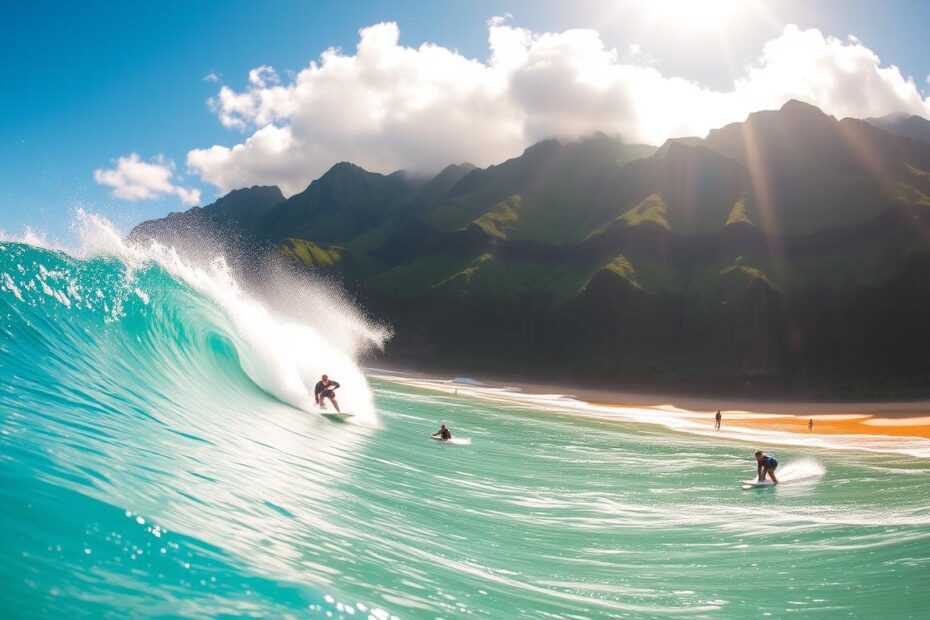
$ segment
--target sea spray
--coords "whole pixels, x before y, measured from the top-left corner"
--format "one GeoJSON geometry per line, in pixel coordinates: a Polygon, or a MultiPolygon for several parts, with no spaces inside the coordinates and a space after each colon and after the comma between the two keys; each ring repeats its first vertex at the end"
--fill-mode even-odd
{"type": "MultiPolygon", "coordinates": [[[[192,240],[186,247],[165,246],[156,239],[126,243],[109,222],[98,216],[80,211],[76,222],[81,244],[66,253],[81,261],[118,259],[125,267],[117,291],[108,291],[110,302],[106,305],[112,319],[120,318],[127,295],[132,294],[147,304],[151,295],[136,284],[136,272],[153,263],[212,301],[222,310],[227,326],[218,326],[233,344],[242,369],[255,384],[272,396],[294,407],[307,411],[315,409],[312,387],[322,374],[329,374],[343,385],[338,395],[341,407],[356,414],[354,421],[374,425],[377,420],[371,391],[356,361],[357,356],[368,349],[381,347],[390,333],[384,328],[372,325],[332,286],[288,271],[279,264],[271,264],[272,273],[250,289],[232,270],[216,244],[199,245],[192,240]]],[[[52,289],[41,272],[31,282],[67,306],[72,302],[66,284],[52,289]]],[[[15,282],[15,273],[6,273],[4,286],[15,295],[20,289],[15,282]]],[[[12,240],[47,245],[43,236],[30,232],[27,238],[12,240]]],[[[49,250],[62,251],[56,246],[48,246],[49,250]]]]}
{"type": "Polygon", "coordinates": [[[813,458],[807,457],[802,457],[782,464],[776,471],[779,482],[796,482],[814,479],[821,477],[826,473],[826,470],[820,462],[813,458]]]}

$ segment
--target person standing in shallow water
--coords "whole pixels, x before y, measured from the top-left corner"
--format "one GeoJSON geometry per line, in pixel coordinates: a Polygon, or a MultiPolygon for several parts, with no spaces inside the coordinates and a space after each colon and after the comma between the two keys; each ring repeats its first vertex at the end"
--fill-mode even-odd
{"type": "Polygon", "coordinates": [[[715,419],[715,430],[720,430],[721,426],[722,416],[720,409],[716,412],[715,419]]]}
{"type": "Polygon", "coordinates": [[[812,432],[813,428],[813,420],[814,419],[810,418],[808,424],[808,428],[809,432],[812,432]]]}

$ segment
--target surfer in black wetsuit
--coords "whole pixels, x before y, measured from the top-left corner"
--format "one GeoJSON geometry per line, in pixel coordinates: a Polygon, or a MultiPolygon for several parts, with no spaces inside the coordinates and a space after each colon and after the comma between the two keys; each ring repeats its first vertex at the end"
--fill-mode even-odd
{"type": "Polygon", "coordinates": [[[341,412],[335,397],[335,390],[340,387],[339,383],[329,379],[328,375],[323,374],[319,382],[315,385],[315,399],[318,406],[322,409],[326,408],[324,399],[329,398],[337,412],[341,412]]]}
{"type": "Polygon", "coordinates": [[[775,458],[760,451],[756,451],[754,455],[757,461],[758,482],[764,482],[767,476],[772,479],[773,484],[777,485],[778,481],[775,475],[775,470],[778,466],[778,462],[775,458]]]}
{"type": "Polygon", "coordinates": [[[432,434],[433,437],[437,437],[443,441],[447,441],[452,439],[452,435],[450,430],[442,423],[440,429],[436,432],[432,434]]]}

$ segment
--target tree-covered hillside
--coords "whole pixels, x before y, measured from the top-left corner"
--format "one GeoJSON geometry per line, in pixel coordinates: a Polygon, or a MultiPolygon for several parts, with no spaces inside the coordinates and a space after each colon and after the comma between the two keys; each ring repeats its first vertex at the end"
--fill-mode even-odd
{"type": "Polygon", "coordinates": [[[657,148],[601,135],[577,142],[544,141],[517,157],[486,169],[451,164],[430,180],[398,172],[386,176],[340,162],[301,193],[286,199],[274,187],[238,190],[213,205],[138,226],[135,239],[208,226],[254,245],[264,245],[304,268],[339,277],[376,318],[392,323],[396,334],[386,353],[397,361],[611,384],[624,387],[754,389],[858,395],[915,394],[930,390],[930,195],[930,143],[854,119],[838,120],[809,105],[792,101],[779,110],[751,114],[747,120],[712,131],[707,138],[674,139],[657,148]]]}

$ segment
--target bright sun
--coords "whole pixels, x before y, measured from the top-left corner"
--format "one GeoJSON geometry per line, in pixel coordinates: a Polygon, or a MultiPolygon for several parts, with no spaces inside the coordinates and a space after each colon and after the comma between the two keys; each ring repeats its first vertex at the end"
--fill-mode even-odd
{"type": "Polygon", "coordinates": [[[678,26],[683,28],[708,29],[723,29],[740,10],[751,4],[751,0],[651,0],[645,5],[648,12],[653,20],[665,24],[678,26]]]}

